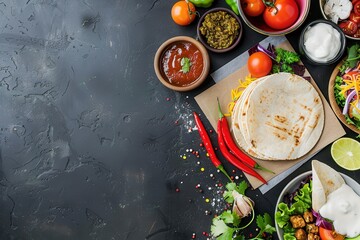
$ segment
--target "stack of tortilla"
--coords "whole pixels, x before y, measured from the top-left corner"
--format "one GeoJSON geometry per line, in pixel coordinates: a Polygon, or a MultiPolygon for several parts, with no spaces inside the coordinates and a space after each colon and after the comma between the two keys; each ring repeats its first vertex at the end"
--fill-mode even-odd
{"type": "Polygon", "coordinates": [[[254,157],[265,160],[288,160],[300,158],[310,151],[318,141],[321,135],[324,125],[324,108],[319,94],[310,82],[297,75],[286,73],[279,73],[260,78],[253,82],[243,91],[234,108],[232,118],[232,130],[235,138],[241,148],[254,157]]]}

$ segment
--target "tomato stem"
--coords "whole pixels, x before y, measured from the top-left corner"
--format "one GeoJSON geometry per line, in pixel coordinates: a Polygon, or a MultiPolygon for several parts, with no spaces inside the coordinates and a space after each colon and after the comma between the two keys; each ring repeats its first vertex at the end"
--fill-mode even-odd
{"type": "Polygon", "coordinates": [[[275,1],[277,0],[272,0],[268,1],[266,0],[262,0],[266,7],[271,9],[268,10],[270,10],[274,8],[275,9],[275,13],[273,14],[277,14],[278,10],[278,9],[275,4],[275,1]]]}
{"type": "Polygon", "coordinates": [[[197,15],[197,12],[195,12],[197,11],[193,12],[190,7],[189,2],[188,0],[185,0],[186,3],[188,8],[188,12],[190,16],[194,14],[197,15]]]}

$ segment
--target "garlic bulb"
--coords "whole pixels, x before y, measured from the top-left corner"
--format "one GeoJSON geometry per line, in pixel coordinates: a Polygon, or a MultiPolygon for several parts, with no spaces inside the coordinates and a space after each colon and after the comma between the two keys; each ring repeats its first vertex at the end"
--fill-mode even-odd
{"type": "Polygon", "coordinates": [[[232,194],[234,198],[233,211],[234,212],[241,218],[245,217],[252,213],[254,206],[254,202],[248,197],[241,194],[234,190],[233,190],[232,194]]]}
{"type": "Polygon", "coordinates": [[[336,23],[340,20],[342,20],[347,19],[350,15],[351,11],[353,7],[352,2],[349,0],[326,0],[325,4],[324,5],[324,13],[335,23],[336,23]]]}

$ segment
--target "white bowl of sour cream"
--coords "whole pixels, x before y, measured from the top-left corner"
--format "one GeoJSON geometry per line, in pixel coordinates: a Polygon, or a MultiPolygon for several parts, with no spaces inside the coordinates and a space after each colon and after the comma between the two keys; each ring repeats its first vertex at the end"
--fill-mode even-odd
{"type": "Polygon", "coordinates": [[[323,65],[332,64],[336,62],[341,59],[345,51],[346,47],[346,39],[345,35],[342,31],[337,25],[330,21],[326,20],[316,20],[307,25],[303,30],[300,37],[299,43],[299,47],[300,53],[306,57],[311,63],[323,65]]]}

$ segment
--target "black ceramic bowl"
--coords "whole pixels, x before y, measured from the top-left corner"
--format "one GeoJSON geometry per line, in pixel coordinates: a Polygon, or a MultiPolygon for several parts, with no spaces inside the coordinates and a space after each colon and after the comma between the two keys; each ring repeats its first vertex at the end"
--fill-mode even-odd
{"type": "MultiPolygon", "coordinates": [[[[345,35],[338,25],[328,20],[323,19],[319,19],[314,21],[310,23],[302,30],[299,41],[299,53],[306,57],[309,62],[315,65],[327,65],[332,64],[340,60],[342,57],[345,51],[346,47],[346,39],[345,35]],[[304,36],[307,31],[318,23],[324,23],[329,25],[333,27],[340,35],[340,48],[336,55],[332,58],[328,60],[324,61],[318,61],[314,59],[310,56],[308,51],[306,51],[305,44],[304,36]]],[[[320,39],[320,41],[324,39],[324,37],[320,39]]]]}
{"type": "Polygon", "coordinates": [[[231,10],[226,8],[222,8],[218,7],[219,8],[214,8],[209,10],[203,14],[199,20],[197,27],[197,33],[199,41],[209,50],[213,52],[220,53],[226,52],[231,50],[235,48],[239,43],[242,36],[243,28],[239,17],[231,10]],[[209,45],[205,36],[201,34],[200,29],[205,18],[208,14],[216,12],[218,12],[221,11],[225,12],[235,18],[238,23],[240,27],[238,31],[239,31],[237,37],[230,46],[226,48],[220,49],[215,48],[209,45]]]}

